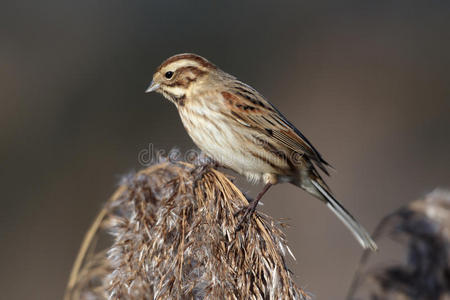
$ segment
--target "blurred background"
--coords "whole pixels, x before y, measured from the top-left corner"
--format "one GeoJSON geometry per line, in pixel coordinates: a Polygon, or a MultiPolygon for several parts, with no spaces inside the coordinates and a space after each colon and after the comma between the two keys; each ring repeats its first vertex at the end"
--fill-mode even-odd
{"type": "MultiPolygon", "coordinates": [[[[60,299],[84,233],[102,205],[112,193],[122,175],[143,167],[138,160],[138,153],[153,144],[155,148],[168,150],[178,146],[183,152],[194,147],[183,127],[174,106],[157,94],[143,94],[156,67],[166,58],[179,52],[193,52],[201,55],[260,91],[302,131],[337,170],[328,180],[338,199],[370,230],[389,212],[428,193],[436,187],[450,187],[450,1],[244,1],[232,3],[204,1],[11,1],[1,4],[0,17],[0,199],[0,280],[3,299],[60,299]]],[[[362,251],[345,226],[320,203],[291,185],[278,185],[265,196],[262,210],[274,217],[288,219],[287,237],[297,260],[288,262],[299,284],[319,299],[343,299],[362,251]]],[[[260,188],[239,182],[243,189],[254,196],[260,188]]]]}

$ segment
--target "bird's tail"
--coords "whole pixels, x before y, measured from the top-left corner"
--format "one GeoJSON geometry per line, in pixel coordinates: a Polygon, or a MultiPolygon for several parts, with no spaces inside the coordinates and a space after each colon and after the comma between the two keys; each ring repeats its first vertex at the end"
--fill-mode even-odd
{"type": "Polygon", "coordinates": [[[378,248],[376,244],[372,239],[370,235],[362,226],[333,196],[328,190],[325,183],[318,177],[318,180],[310,179],[312,184],[315,188],[321,198],[326,201],[327,206],[345,225],[351,232],[355,237],[364,249],[370,249],[375,252],[378,248]]]}

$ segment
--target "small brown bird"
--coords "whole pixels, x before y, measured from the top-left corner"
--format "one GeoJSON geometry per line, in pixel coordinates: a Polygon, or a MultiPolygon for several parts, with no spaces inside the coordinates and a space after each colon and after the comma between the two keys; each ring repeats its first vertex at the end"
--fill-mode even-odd
{"type": "Polygon", "coordinates": [[[327,169],[329,165],[303,134],[291,123],[268,101],[256,90],[220,69],[203,57],[193,54],[179,54],[169,58],[158,67],[151,83],[146,92],[156,91],[175,104],[185,128],[197,146],[210,157],[221,165],[246,176],[249,181],[256,182],[262,180],[266,184],[264,188],[250,204],[246,211],[244,218],[254,212],[258,202],[267,190],[276,183],[288,182],[301,188],[324,202],[350,230],[364,249],[376,250],[377,246],[368,233],[334,197],[316,169],[316,167],[329,176],[327,169]]]}

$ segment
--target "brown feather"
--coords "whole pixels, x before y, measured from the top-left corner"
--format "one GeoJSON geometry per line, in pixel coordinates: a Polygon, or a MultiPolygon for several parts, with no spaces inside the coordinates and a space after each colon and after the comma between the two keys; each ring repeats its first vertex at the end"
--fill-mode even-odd
{"type": "Polygon", "coordinates": [[[227,102],[228,108],[232,111],[237,112],[242,116],[241,120],[273,139],[283,146],[306,157],[314,162],[325,174],[330,175],[325,167],[329,165],[322,157],[310,142],[268,101],[254,89],[240,82],[236,88],[236,81],[235,84],[231,89],[232,93],[225,91],[221,93],[227,102]]]}

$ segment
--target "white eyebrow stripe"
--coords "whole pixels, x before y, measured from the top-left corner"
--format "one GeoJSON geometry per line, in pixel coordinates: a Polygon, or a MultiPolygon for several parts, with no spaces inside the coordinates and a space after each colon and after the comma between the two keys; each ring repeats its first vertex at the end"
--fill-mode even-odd
{"type": "Polygon", "coordinates": [[[163,68],[162,70],[167,71],[175,71],[183,67],[194,67],[201,68],[201,65],[197,62],[192,60],[186,59],[182,59],[171,63],[163,68]]]}

